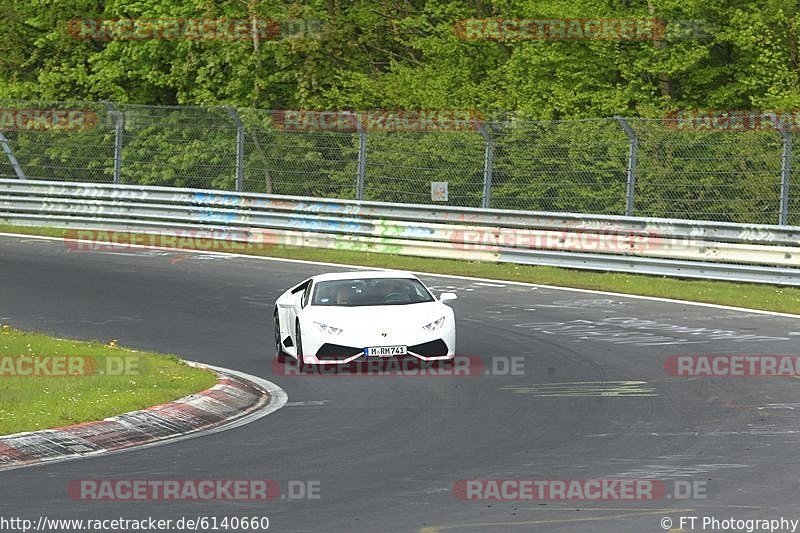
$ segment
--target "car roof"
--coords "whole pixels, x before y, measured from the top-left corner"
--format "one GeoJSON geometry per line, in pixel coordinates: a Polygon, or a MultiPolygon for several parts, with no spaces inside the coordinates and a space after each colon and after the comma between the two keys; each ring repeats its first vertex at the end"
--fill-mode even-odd
{"type": "Polygon", "coordinates": [[[335,280],[360,279],[385,278],[406,278],[417,279],[415,275],[409,272],[390,270],[368,270],[366,271],[343,272],[322,274],[311,277],[315,282],[335,280]]]}

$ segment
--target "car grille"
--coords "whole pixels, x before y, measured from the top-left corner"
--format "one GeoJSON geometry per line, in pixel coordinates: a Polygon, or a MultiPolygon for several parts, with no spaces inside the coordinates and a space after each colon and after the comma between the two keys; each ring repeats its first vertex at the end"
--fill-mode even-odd
{"type": "Polygon", "coordinates": [[[446,343],[441,339],[436,339],[438,340],[431,341],[421,344],[407,347],[409,351],[423,356],[429,357],[444,356],[449,352],[446,343]]]}
{"type": "Polygon", "coordinates": [[[318,349],[316,356],[321,360],[335,360],[346,359],[363,352],[363,348],[358,348],[333,344],[325,343],[318,349]]]}

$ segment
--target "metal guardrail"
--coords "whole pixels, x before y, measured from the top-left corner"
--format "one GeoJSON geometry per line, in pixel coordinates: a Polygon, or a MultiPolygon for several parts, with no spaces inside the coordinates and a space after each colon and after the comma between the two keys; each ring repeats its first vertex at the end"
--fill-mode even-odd
{"type": "Polygon", "coordinates": [[[223,231],[229,240],[443,258],[567,267],[573,268],[800,286],[800,228],[791,226],[756,225],[650,218],[480,209],[310,198],[191,189],[6,179],[0,179],[0,223],[151,233],[170,231],[223,231]]]}

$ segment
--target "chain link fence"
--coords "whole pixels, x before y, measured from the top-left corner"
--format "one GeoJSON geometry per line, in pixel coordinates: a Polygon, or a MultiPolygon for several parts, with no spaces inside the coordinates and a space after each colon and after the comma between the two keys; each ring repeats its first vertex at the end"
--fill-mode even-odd
{"type": "Polygon", "coordinates": [[[273,112],[253,109],[239,109],[235,111],[241,117],[243,139],[242,148],[244,170],[241,179],[241,190],[272,194],[353,199],[357,196],[356,186],[359,157],[359,140],[357,135],[349,132],[312,131],[283,131],[276,120],[273,112]]]}
{"type": "MultiPolygon", "coordinates": [[[[776,224],[781,221],[780,202],[782,138],[778,130],[736,131],[677,131],[677,120],[664,120],[628,119],[637,136],[639,149],[635,196],[635,215],[654,213],[665,217],[776,224]]],[[[794,211],[794,224],[800,223],[800,212],[794,211]]]]}
{"type": "Polygon", "coordinates": [[[0,108],[0,177],[25,177],[73,181],[106,182],[113,180],[115,136],[114,124],[104,105],[99,103],[4,102],[0,108]]]}
{"type": "Polygon", "coordinates": [[[316,122],[301,129],[287,128],[280,112],[229,107],[147,106],[98,102],[0,102],[0,177],[188,187],[305,196],[510,209],[663,217],[753,223],[800,225],[799,180],[791,170],[800,167],[800,150],[791,149],[795,134],[773,128],[745,131],[686,129],[672,119],[621,118],[561,121],[529,121],[513,118],[494,121],[473,121],[471,128],[437,129],[369,128],[354,119],[354,127],[341,129],[316,122]]]}
{"type": "Polygon", "coordinates": [[[495,144],[494,170],[490,202],[490,206],[499,208],[607,214],[625,214],[626,200],[628,139],[614,119],[547,122],[510,121],[490,124],[487,129],[495,144]]]}

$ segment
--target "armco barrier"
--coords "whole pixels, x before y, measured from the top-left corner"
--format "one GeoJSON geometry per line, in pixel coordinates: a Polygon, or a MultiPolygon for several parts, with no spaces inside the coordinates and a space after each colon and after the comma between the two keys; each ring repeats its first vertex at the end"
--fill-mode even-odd
{"type": "Polygon", "coordinates": [[[416,256],[555,266],[575,268],[800,286],[800,227],[756,225],[665,219],[477,209],[279,196],[207,190],[23,180],[0,180],[0,223],[155,233],[167,230],[212,230],[225,232],[228,239],[285,245],[355,250],[416,256]]]}

